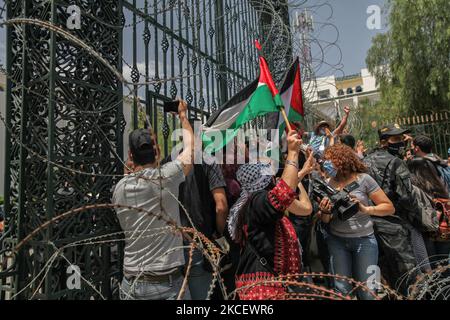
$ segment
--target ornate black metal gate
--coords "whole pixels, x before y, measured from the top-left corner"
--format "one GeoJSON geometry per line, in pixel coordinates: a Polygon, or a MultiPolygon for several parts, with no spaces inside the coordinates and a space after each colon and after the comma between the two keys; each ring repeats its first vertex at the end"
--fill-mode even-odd
{"type": "MultiPolygon", "coordinates": [[[[124,95],[132,95],[132,127],[140,126],[140,110],[138,101],[143,101],[145,112],[154,128],[162,134],[166,155],[170,148],[168,137],[176,122],[161,111],[161,101],[181,96],[189,102],[191,114],[204,119],[232,95],[257,76],[257,54],[252,41],[262,36],[262,24],[270,23],[270,14],[261,19],[261,2],[234,0],[135,0],[71,1],[9,0],[7,7],[8,28],[7,72],[8,76],[5,202],[7,231],[0,240],[0,299],[20,298],[65,299],[113,298],[121,275],[119,229],[113,212],[108,209],[94,208],[50,224],[38,232],[13,256],[6,255],[31,232],[59,214],[82,206],[109,203],[112,187],[123,172],[123,139],[125,124],[122,107],[124,95]],[[66,10],[71,4],[80,7],[81,29],[68,30],[67,25],[70,13],[66,10]],[[68,287],[71,265],[79,267],[83,281],[81,289],[68,287]],[[129,75],[132,92],[127,92],[113,68],[129,75]],[[82,40],[84,44],[69,38],[68,34],[82,40]]],[[[287,10],[284,4],[276,10],[287,10]]],[[[283,64],[278,61],[277,68],[284,68],[283,64]]]]}
{"type": "MultiPolygon", "coordinates": [[[[7,236],[3,242],[2,253],[12,248],[29,233],[53,217],[66,211],[87,204],[110,202],[110,189],[114,182],[113,176],[107,176],[122,171],[114,152],[121,155],[122,84],[116,76],[83,48],[73,43],[61,34],[39,24],[43,21],[56,26],[65,26],[69,18],[67,11],[68,3],[61,1],[9,1],[7,17],[11,20],[15,18],[26,18],[30,20],[8,26],[8,61],[7,124],[5,209],[7,214],[7,236]]],[[[111,297],[111,276],[120,273],[110,243],[104,244],[62,247],[88,237],[100,236],[118,230],[115,218],[109,210],[91,210],[72,218],[51,225],[41,231],[12,258],[2,257],[9,277],[2,276],[1,285],[2,298],[12,298],[16,294],[21,298],[85,298],[96,297],[100,294],[106,298],[111,297]],[[83,277],[94,283],[93,287],[83,285],[83,290],[69,290],[66,281],[69,275],[66,271],[71,263],[83,270],[83,277]],[[57,248],[62,249],[56,256],[57,248]]],[[[113,26],[120,26],[122,8],[117,1],[78,1],[81,9],[102,17],[103,23],[99,23],[95,17],[85,16],[81,22],[81,29],[72,33],[91,46],[111,65],[120,68],[121,62],[121,29],[113,26]]]]}

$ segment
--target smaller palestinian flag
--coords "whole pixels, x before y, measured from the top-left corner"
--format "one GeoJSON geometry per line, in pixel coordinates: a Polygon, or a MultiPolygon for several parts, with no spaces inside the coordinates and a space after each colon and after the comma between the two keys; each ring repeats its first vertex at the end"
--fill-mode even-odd
{"type": "Polygon", "coordinates": [[[203,129],[203,145],[207,147],[209,152],[215,152],[225,147],[237,134],[239,129],[245,124],[258,117],[274,112],[278,112],[280,107],[283,106],[283,102],[271,76],[267,63],[264,57],[260,57],[260,74],[259,79],[254,81],[223,105],[220,110],[211,116],[208,120],[203,129]],[[221,141],[213,141],[220,130],[222,137],[221,141]]]}
{"type": "MultiPolygon", "coordinates": [[[[280,91],[281,98],[283,102],[288,119],[291,125],[292,129],[296,129],[295,122],[302,122],[304,118],[304,113],[302,92],[300,68],[299,57],[293,62],[285,77],[284,82],[280,91]]],[[[281,133],[285,131],[286,125],[283,117],[280,112],[278,120],[278,127],[281,133]]]]}

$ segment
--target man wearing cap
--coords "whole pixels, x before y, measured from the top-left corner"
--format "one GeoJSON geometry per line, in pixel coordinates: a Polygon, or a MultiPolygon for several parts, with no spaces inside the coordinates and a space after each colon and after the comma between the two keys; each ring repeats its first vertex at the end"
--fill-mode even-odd
{"type": "MultiPolygon", "coordinates": [[[[381,218],[377,217],[372,217],[379,246],[381,272],[391,287],[395,289],[398,280],[417,266],[419,257],[425,255],[426,260],[426,252],[422,254],[414,250],[413,241],[419,234],[414,227],[421,216],[421,209],[417,200],[412,194],[412,188],[410,173],[405,163],[402,159],[406,148],[405,135],[410,132],[397,124],[391,124],[381,128],[378,132],[381,146],[368,154],[364,161],[369,169],[368,173],[373,177],[393,203],[396,210],[395,215],[381,218]]],[[[403,281],[399,289],[402,294],[407,294],[407,288],[415,280],[410,277],[411,282],[403,281]]]]}
{"type": "Polygon", "coordinates": [[[322,121],[317,124],[314,132],[309,133],[310,138],[309,143],[313,150],[315,155],[322,156],[326,148],[334,144],[334,140],[336,136],[340,135],[344,130],[347,124],[348,119],[350,111],[350,109],[347,105],[344,109],[344,115],[338,127],[332,132],[330,124],[326,121],[322,121]]]}
{"type": "MultiPolygon", "coordinates": [[[[168,219],[180,227],[180,216],[178,200],[179,186],[190,172],[193,164],[193,132],[186,115],[187,109],[187,102],[181,101],[179,105],[178,112],[183,132],[183,152],[173,161],[159,166],[159,149],[154,136],[148,129],[137,129],[130,133],[129,140],[130,149],[128,162],[130,174],[126,175],[115,187],[112,202],[122,206],[115,211],[125,236],[124,260],[123,264],[124,276],[121,288],[121,299],[154,300],[171,300],[176,299],[183,283],[182,269],[185,263],[182,236],[167,224],[168,219]]],[[[190,294],[188,288],[183,298],[190,299],[190,294]]]]}

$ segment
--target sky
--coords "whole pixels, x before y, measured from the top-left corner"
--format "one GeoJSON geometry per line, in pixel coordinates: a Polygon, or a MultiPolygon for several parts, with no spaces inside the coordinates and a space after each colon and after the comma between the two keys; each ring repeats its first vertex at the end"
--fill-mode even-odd
{"type": "MultiPolygon", "coordinates": [[[[377,30],[369,30],[366,23],[370,15],[366,12],[368,7],[372,5],[376,5],[383,9],[386,0],[311,0],[295,1],[289,0],[293,3],[301,3],[305,2],[304,6],[308,7],[313,14],[316,28],[314,32],[314,37],[318,39],[318,43],[323,47],[329,42],[334,42],[338,36],[336,44],[342,52],[342,61],[339,60],[340,54],[336,46],[327,47],[327,51],[323,59],[326,63],[321,63],[320,67],[317,71],[317,76],[326,76],[331,75],[342,76],[357,73],[366,66],[365,61],[366,56],[371,44],[371,39],[377,34],[386,31],[386,17],[382,12],[381,17],[381,29],[377,30]],[[332,24],[340,31],[338,35],[332,24]],[[337,66],[339,70],[328,66],[326,65],[337,66]]],[[[5,65],[5,28],[0,28],[0,63],[5,65]]],[[[320,48],[316,45],[312,45],[312,54],[318,58],[321,62],[320,48]]],[[[0,0],[0,8],[3,7],[4,0],[0,0]]]]}
{"type": "MultiPolygon", "coordinates": [[[[326,63],[322,63],[322,67],[316,71],[316,76],[326,76],[333,75],[340,76],[358,73],[361,69],[366,67],[365,60],[369,49],[371,45],[372,38],[376,35],[387,31],[387,19],[383,9],[385,9],[385,0],[307,0],[305,5],[313,16],[315,30],[312,34],[312,38],[317,39],[322,48],[325,47],[328,49],[324,59],[326,63]],[[373,12],[367,13],[369,6],[378,6],[381,12],[380,29],[369,29],[367,26],[367,20],[371,17],[373,12]],[[332,46],[327,46],[327,42],[333,43],[337,40],[336,44],[332,46]],[[333,70],[333,66],[339,69],[340,70],[333,70]],[[339,48],[342,53],[340,55],[339,48]]],[[[317,66],[322,59],[320,47],[313,42],[311,47],[313,59],[321,60],[312,62],[317,66]]],[[[291,12],[291,17],[295,16],[295,12],[291,12]]]]}

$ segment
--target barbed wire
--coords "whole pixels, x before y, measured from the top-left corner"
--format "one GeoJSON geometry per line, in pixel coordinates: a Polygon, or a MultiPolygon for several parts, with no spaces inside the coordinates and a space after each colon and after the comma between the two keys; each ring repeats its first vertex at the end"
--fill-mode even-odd
{"type": "MultiPolygon", "coordinates": [[[[153,238],[169,233],[182,236],[190,243],[185,246],[173,248],[162,255],[181,250],[189,250],[183,283],[177,299],[182,299],[186,291],[193,261],[193,251],[198,249],[213,267],[212,278],[207,295],[208,300],[212,295],[217,285],[225,299],[233,299],[241,292],[260,285],[291,286],[306,289],[305,293],[284,293],[280,296],[274,295],[273,299],[315,299],[348,300],[352,298],[348,295],[344,295],[331,289],[314,284],[310,281],[326,279],[345,281],[353,286],[352,294],[355,290],[362,290],[372,295],[374,299],[381,299],[367,285],[344,276],[318,273],[307,273],[280,276],[270,281],[257,282],[229,293],[226,288],[221,273],[220,261],[226,253],[213,242],[195,228],[191,216],[175,194],[166,189],[167,194],[173,199],[188,218],[191,227],[179,226],[165,209],[160,200],[159,208],[161,213],[155,214],[139,207],[116,204],[88,204],[56,215],[26,235],[23,239],[4,254],[6,259],[14,260],[19,251],[26,250],[29,242],[51,226],[86,212],[107,209],[126,209],[152,216],[163,221],[167,227],[149,229],[150,224],[145,228],[132,231],[117,231],[70,242],[58,247],[53,242],[49,242],[55,252],[49,258],[38,273],[12,297],[17,297],[37,283],[30,296],[30,300],[37,296],[54,263],[60,258],[70,264],[71,260],[64,255],[64,250],[77,247],[104,244],[109,244],[153,238]]],[[[268,37],[261,39],[264,48],[270,43],[278,48],[268,56],[277,63],[284,59],[291,51],[302,57],[302,66],[312,72],[304,91],[317,90],[316,77],[329,72],[342,72],[342,53],[338,45],[339,31],[330,20],[332,16],[332,7],[327,1],[317,4],[309,4],[310,0],[296,1],[289,1],[287,10],[308,9],[317,14],[322,8],[331,8],[331,15],[323,22],[316,20],[317,31],[313,32],[306,40],[308,46],[316,45],[316,55],[310,59],[300,54],[304,48],[305,43],[296,38],[290,25],[288,25],[273,1],[263,0],[257,14],[269,15],[272,19],[266,31],[268,37]],[[336,39],[332,41],[321,40],[321,35],[327,28],[336,30],[336,39]],[[333,49],[337,49],[339,58],[335,63],[329,62],[327,54],[333,49]]],[[[130,93],[106,109],[93,111],[80,109],[71,104],[70,108],[82,114],[89,115],[102,113],[112,109],[130,97],[136,102],[140,111],[145,113],[145,109],[138,96],[140,87],[154,85],[198,77],[200,73],[186,74],[187,70],[179,71],[179,76],[147,81],[150,77],[138,71],[139,76],[145,77],[146,82],[130,81],[125,78],[123,73],[109,63],[100,53],[78,37],[47,21],[25,18],[16,18],[4,21],[2,15],[8,0],[0,10],[0,26],[17,26],[26,24],[50,30],[83,49],[112,73],[130,93]]],[[[383,284],[378,284],[388,296],[398,300],[411,299],[437,298],[443,295],[449,298],[450,279],[441,276],[450,268],[445,266],[436,268],[419,278],[413,286],[409,297],[404,297],[395,290],[383,284]]],[[[0,112],[0,117],[15,144],[19,145],[36,158],[56,168],[69,171],[74,175],[86,175],[94,177],[105,177],[122,178],[127,175],[85,172],[55,162],[35,151],[18,137],[0,112]]],[[[130,28],[142,23],[145,19],[141,19],[135,23],[113,26],[83,9],[82,13],[92,19],[109,27],[120,28],[130,28]]],[[[159,174],[157,178],[149,178],[136,173],[136,177],[158,184],[161,193],[163,189],[162,181],[172,177],[163,177],[158,165],[159,174]]],[[[114,143],[97,123],[92,124],[113,151],[114,143]]],[[[105,298],[93,282],[79,274],[81,278],[101,299],[105,298]]],[[[29,87],[25,87],[26,91],[58,103],[58,99],[42,95],[29,87]]],[[[166,8],[161,8],[156,14],[164,14],[174,9],[175,0],[166,8]]],[[[228,23],[233,23],[233,14],[225,13],[215,19],[225,18],[228,23]]],[[[197,18],[191,13],[188,20],[190,29],[195,27],[197,18]]],[[[200,53],[199,42],[193,32],[194,53],[200,53]]],[[[216,56],[224,53],[216,48],[215,52],[211,47],[210,54],[216,56]]],[[[20,84],[4,70],[6,75],[16,86],[20,84]]],[[[115,160],[126,166],[119,155],[114,152],[115,160]]],[[[133,63],[128,63],[122,55],[121,60],[131,69],[133,63]]],[[[145,271],[143,269],[131,285],[132,289],[137,280],[145,271]]],[[[245,18],[246,10],[238,12],[239,18],[245,18]]],[[[189,5],[184,1],[178,1],[185,10],[189,5]]],[[[148,6],[147,9],[158,10],[159,0],[156,6],[148,6]]],[[[417,270],[410,270],[403,280],[413,274],[417,270]]],[[[0,272],[0,276],[12,270],[8,268],[0,272]]],[[[207,10],[199,11],[200,16],[206,16],[207,10]]],[[[151,129],[151,122],[146,115],[146,121],[151,129]]],[[[199,88],[195,93],[202,93],[203,88],[199,88]]],[[[119,287],[125,295],[130,295],[119,287]]],[[[145,10],[145,6],[136,10],[145,10]]],[[[179,31],[186,30],[181,26],[179,31]]]]}

